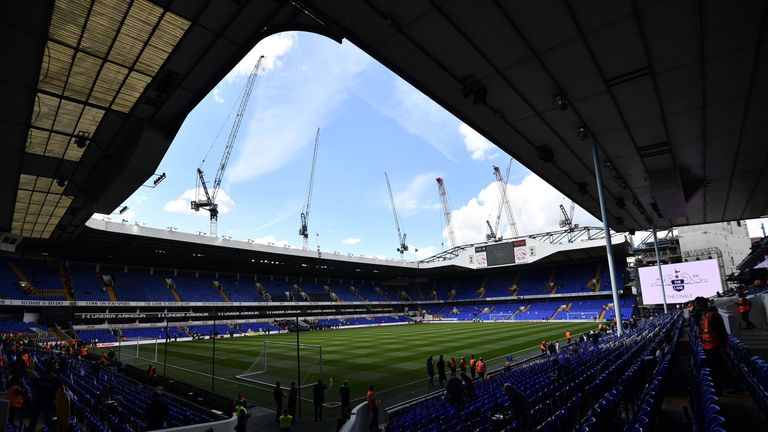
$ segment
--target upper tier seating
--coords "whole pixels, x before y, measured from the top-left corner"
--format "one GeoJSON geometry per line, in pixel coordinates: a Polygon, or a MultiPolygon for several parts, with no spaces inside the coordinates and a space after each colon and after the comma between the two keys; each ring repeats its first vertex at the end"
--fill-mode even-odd
{"type": "Polygon", "coordinates": [[[81,301],[111,301],[105,289],[99,280],[99,276],[93,268],[89,268],[77,266],[70,266],[69,272],[73,290],[76,300],[81,301]]]}
{"type": "Polygon", "coordinates": [[[248,279],[242,279],[238,280],[230,277],[220,277],[219,281],[222,285],[225,292],[232,302],[260,302],[264,301],[261,294],[258,289],[254,286],[252,278],[248,279]]]}
{"type": "Polygon", "coordinates": [[[176,301],[171,292],[163,283],[161,277],[139,270],[134,270],[127,273],[120,271],[114,271],[110,273],[104,273],[112,276],[115,285],[114,289],[118,301],[172,302],[176,301]]]}
{"type": "Polygon", "coordinates": [[[222,302],[225,300],[214,286],[212,281],[206,277],[197,278],[192,275],[182,275],[180,272],[177,276],[169,275],[162,275],[159,277],[170,278],[175,284],[175,288],[182,301],[189,302],[222,302]]]}
{"type": "Polygon", "coordinates": [[[12,319],[4,318],[0,318],[0,333],[28,333],[37,331],[38,332],[47,332],[48,330],[44,328],[44,326],[33,323],[23,322],[17,321],[12,319]]]}

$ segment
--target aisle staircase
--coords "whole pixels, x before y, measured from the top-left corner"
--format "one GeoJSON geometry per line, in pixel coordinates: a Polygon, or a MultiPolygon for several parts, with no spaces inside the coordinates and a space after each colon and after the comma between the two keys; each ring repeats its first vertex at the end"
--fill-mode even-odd
{"type": "Polygon", "coordinates": [[[175,283],[173,280],[169,279],[163,278],[163,283],[170,291],[176,302],[183,302],[183,300],[178,293],[176,289],[175,283]]]}
{"type": "Polygon", "coordinates": [[[519,313],[523,312],[523,313],[528,311],[530,309],[531,305],[532,304],[528,304],[521,310],[522,309],[518,309],[511,315],[510,320],[513,320],[516,316],[519,313]]]}
{"type": "Polygon", "coordinates": [[[231,303],[232,301],[225,292],[223,288],[223,286],[221,289],[214,287],[218,291],[220,295],[224,300],[226,302],[231,303]]]}
{"type": "MultiPolygon", "coordinates": [[[[99,283],[104,287],[109,298],[111,302],[117,302],[118,300],[113,285],[107,284],[104,281],[104,279],[100,273],[97,273],[96,276],[99,283]]],[[[113,284],[115,283],[113,279],[113,284]]]]}
{"type": "Polygon", "coordinates": [[[614,305],[613,304],[604,305],[598,319],[600,320],[604,320],[605,318],[605,316],[608,310],[612,310],[614,309],[614,305]]]}
{"type": "Polygon", "coordinates": [[[602,266],[602,262],[598,262],[596,271],[595,276],[595,287],[594,292],[600,292],[601,280],[600,274],[602,266]]]}
{"type": "Polygon", "coordinates": [[[558,314],[562,311],[566,311],[566,312],[570,311],[572,304],[573,303],[568,303],[565,308],[559,307],[557,309],[552,315],[550,318],[550,320],[554,320],[558,314]]]}
{"type": "Polygon", "coordinates": [[[522,271],[518,271],[512,283],[512,284],[507,290],[510,294],[512,297],[516,297],[520,290],[519,283],[522,273],[522,271]]]}
{"type": "Polygon", "coordinates": [[[486,294],[485,286],[490,278],[490,276],[486,276],[480,285],[480,287],[474,292],[478,295],[478,299],[484,299],[486,294]]]}
{"type": "Polygon", "coordinates": [[[64,292],[65,298],[69,301],[77,301],[73,291],[73,287],[69,273],[67,267],[63,265],[61,265],[59,273],[62,283],[63,288],[64,286],[64,292]]]}
{"type": "Polygon", "coordinates": [[[554,287],[552,284],[554,280],[555,276],[556,270],[557,269],[553,268],[550,275],[547,285],[545,289],[549,289],[551,286],[551,290],[550,295],[554,295],[555,294],[557,289],[557,285],[555,283],[554,287]]]}

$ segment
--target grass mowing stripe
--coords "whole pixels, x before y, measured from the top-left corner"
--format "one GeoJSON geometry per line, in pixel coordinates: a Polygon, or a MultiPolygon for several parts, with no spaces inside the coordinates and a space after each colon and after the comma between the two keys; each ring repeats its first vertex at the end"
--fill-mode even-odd
{"type": "MultiPolygon", "coordinates": [[[[328,400],[338,401],[338,386],[343,378],[349,379],[356,398],[370,384],[374,384],[380,393],[394,393],[406,391],[410,387],[423,385],[422,381],[426,376],[424,363],[427,356],[443,353],[447,358],[474,353],[489,359],[520,350],[537,346],[542,339],[564,339],[564,331],[569,328],[575,335],[594,327],[593,323],[558,322],[547,323],[478,323],[410,325],[388,326],[308,332],[300,335],[302,345],[322,345],[323,371],[326,378],[334,377],[335,386],[328,391],[328,400]]],[[[218,339],[216,343],[215,390],[219,393],[234,397],[237,393],[243,393],[253,400],[270,406],[271,394],[268,387],[242,381],[232,376],[245,372],[262,353],[265,341],[276,341],[291,344],[295,342],[296,334],[274,334],[267,336],[258,336],[218,339]]],[[[210,390],[212,344],[210,340],[170,343],[167,348],[168,376],[210,390]]],[[[288,348],[283,361],[286,372],[295,375],[295,354],[288,348]]],[[[124,359],[130,363],[146,365],[146,359],[124,359]]],[[[164,346],[158,346],[158,360],[162,362],[164,346]]]]}

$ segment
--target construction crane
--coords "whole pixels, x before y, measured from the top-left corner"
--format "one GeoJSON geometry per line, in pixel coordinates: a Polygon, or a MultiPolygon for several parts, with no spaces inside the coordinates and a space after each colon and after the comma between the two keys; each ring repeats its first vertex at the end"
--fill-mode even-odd
{"type": "Polygon", "coordinates": [[[218,168],[213,184],[213,188],[210,192],[207,186],[202,168],[198,166],[197,171],[196,200],[191,201],[191,210],[198,211],[205,208],[210,214],[210,236],[217,236],[218,206],[216,200],[237,136],[250,99],[254,84],[262,63],[264,56],[260,56],[257,62],[248,77],[243,92],[240,97],[239,106],[220,162],[218,168]],[[204,200],[199,195],[201,188],[204,194],[204,200]]]}
{"type": "Polygon", "coordinates": [[[440,199],[442,205],[448,231],[449,243],[452,249],[458,245],[458,244],[452,222],[451,212],[451,208],[447,194],[445,188],[444,181],[442,178],[438,177],[436,181],[438,185],[440,199]]]}
{"type": "Polygon", "coordinates": [[[307,196],[306,201],[300,216],[300,222],[299,235],[301,235],[303,239],[303,249],[308,250],[308,241],[309,235],[308,226],[310,211],[316,167],[317,156],[318,152],[320,130],[318,127],[316,134],[311,168],[307,196]]]}
{"type": "Polygon", "coordinates": [[[559,206],[561,213],[559,224],[559,228],[565,228],[572,229],[576,227],[573,222],[574,213],[575,209],[575,203],[571,200],[569,212],[568,213],[562,203],[559,206]]]}
{"type": "Polygon", "coordinates": [[[409,250],[409,248],[406,242],[406,234],[401,232],[401,228],[398,215],[395,204],[389,179],[387,174],[388,173],[384,172],[387,188],[396,226],[399,246],[397,250],[400,254],[401,260],[404,260],[404,253],[409,250]]]}
{"type": "Polygon", "coordinates": [[[489,232],[486,236],[486,239],[490,241],[498,239],[495,231],[489,220],[486,220],[486,223],[489,230],[489,232]]]}
{"type": "Polygon", "coordinates": [[[486,221],[489,228],[490,232],[487,236],[488,240],[497,239],[497,235],[501,237],[500,225],[502,214],[506,213],[508,224],[513,238],[519,235],[517,226],[507,192],[508,181],[513,161],[511,158],[505,174],[506,175],[502,176],[500,168],[494,164],[493,168],[495,177],[499,192],[499,203],[494,228],[491,228],[489,221],[486,221]]]}

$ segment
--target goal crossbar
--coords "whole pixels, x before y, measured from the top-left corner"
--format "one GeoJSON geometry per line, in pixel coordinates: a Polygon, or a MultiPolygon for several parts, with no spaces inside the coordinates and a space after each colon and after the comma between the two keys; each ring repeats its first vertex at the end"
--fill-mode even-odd
{"type": "Polygon", "coordinates": [[[279,380],[282,386],[287,388],[290,381],[297,381],[298,377],[297,368],[300,359],[301,378],[297,384],[301,387],[310,387],[319,379],[323,379],[322,356],[322,345],[298,344],[287,342],[265,340],[262,349],[250,367],[244,372],[235,376],[239,379],[263,385],[272,386],[279,380]],[[297,348],[300,356],[297,359],[297,348]]]}

